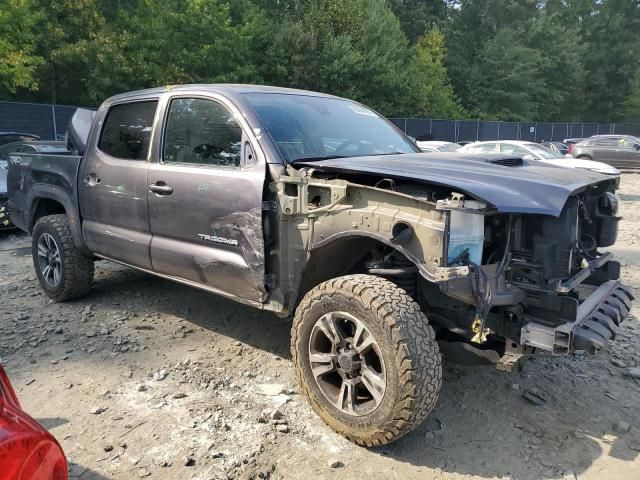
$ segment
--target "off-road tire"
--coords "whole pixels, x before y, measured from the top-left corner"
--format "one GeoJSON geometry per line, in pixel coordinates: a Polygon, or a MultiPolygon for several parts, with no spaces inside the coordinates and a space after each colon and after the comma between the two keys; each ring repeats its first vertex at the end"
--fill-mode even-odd
{"type": "Polygon", "coordinates": [[[94,259],[84,254],[75,246],[67,216],[63,214],[58,214],[41,217],[36,223],[32,233],[32,254],[34,266],[41,286],[47,296],[57,302],[62,302],[82,297],[89,293],[92,286],[94,274],[94,259]],[[60,282],[55,286],[51,286],[45,281],[38,263],[38,240],[43,233],[49,233],[54,239],[60,251],[61,271],[60,282]]]}
{"type": "Polygon", "coordinates": [[[327,281],[319,285],[306,294],[296,310],[292,328],[291,352],[300,384],[313,409],[332,429],[358,445],[370,447],[386,444],[399,438],[420,424],[435,406],[441,386],[442,372],[441,357],[434,333],[420,307],[404,291],[388,280],[370,275],[349,275],[327,281]],[[356,317],[365,324],[379,345],[386,368],[386,389],[383,400],[372,413],[362,416],[348,415],[334,406],[321,391],[312,373],[309,358],[309,346],[311,330],[318,319],[330,311],[344,311],[356,317]]]}

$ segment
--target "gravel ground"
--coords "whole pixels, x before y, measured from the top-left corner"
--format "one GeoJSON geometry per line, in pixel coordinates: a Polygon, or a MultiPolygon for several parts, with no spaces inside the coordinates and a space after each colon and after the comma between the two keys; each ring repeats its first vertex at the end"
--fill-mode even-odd
{"type": "MultiPolygon", "coordinates": [[[[57,436],[69,458],[71,478],[100,479],[162,478],[169,479],[269,478],[274,479],[360,479],[503,478],[526,479],[640,479],[640,381],[625,375],[629,368],[640,366],[640,329],[638,301],[616,341],[597,356],[532,359],[518,373],[506,374],[489,367],[464,367],[445,363],[443,390],[436,410],[424,424],[394,444],[369,450],[354,446],[331,431],[311,411],[297,386],[289,352],[289,322],[187,287],[99,261],[94,288],[88,298],[64,304],[53,304],[41,293],[32,266],[28,236],[0,233],[0,356],[25,409],[57,436]],[[545,400],[543,405],[535,405],[524,398],[525,392],[534,392],[545,400]]],[[[625,174],[621,188],[623,222],[615,252],[623,263],[623,279],[640,292],[640,175],[625,174]]]]}

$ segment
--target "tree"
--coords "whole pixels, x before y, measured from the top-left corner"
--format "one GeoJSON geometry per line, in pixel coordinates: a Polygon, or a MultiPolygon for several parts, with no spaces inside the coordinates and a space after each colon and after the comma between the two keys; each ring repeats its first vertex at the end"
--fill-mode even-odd
{"type": "Polygon", "coordinates": [[[582,27],[587,49],[584,59],[584,67],[587,73],[586,80],[587,104],[584,116],[586,120],[599,121],[614,121],[618,119],[623,100],[628,95],[638,64],[638,51],[640,51],[640,3],[636,0],[614,0],[594,1],[593,13],[584,20],[582,27]]]}
{"type": "Polygon", "coordinates": [[[621,120],[627,122],[640,123],[640,67],[636,73],[629,93],[623,101],[622,106],[621,120]]]}
{"type": "Polygon", "coordinates": [[[462,118],[465,114],[456,97],[448,78],[446,68],[444,64],[445,52],[443,35],[439,29],[434,28],[416,42],[415,48],[415,66],[416,74],[410,77],[416,80],[417,102],[414,108],[414,115],[435,118],[462,118]]]}
{"type": "Polygon", "coordinates": [[[391,9],[400,21],[402,29],[408,39],[412,44],[427,33],[432,28],[439,25],[446,19],[447,9],[447,2],[444,0],[390,0],[389,4],[391,9]]]}
{"type": "Polygon", "coordinates": [[[37,67],[44,62],[43,58],[35,52],[38,38],[38,30],[43,14],[29,0],[4,0],[0,5],[0,91],[15,95],[16,89],[23,88],[29,90],[37,90],[37,67]]]}

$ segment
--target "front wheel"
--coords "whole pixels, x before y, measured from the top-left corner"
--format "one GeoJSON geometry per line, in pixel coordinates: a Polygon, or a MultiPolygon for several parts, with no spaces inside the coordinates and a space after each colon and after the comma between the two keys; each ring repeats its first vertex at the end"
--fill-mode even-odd
{"type": "Polygon", "coordinates": [[[47,295],[57,302],[61,302],[84,296],[90,291],[92,285],[94,273],[94,266],[93,259],[81,253],[74,244],[68,220],[65,214],[44,216],[38,220],[33,230],[32,237],[32,255],[35,269],[41,286],[47,295]]]}
{"type": "Polygon", "coordinates": [[[441,358],[434,334],[419,306],[402,290],[388,280],[368,275],[351,275],[334,279],[320,284],[308,293],[297,308],[292,329],[292,355],[302,388],[316,413],[334,430],[357,444],[371,447],[385,444],[395,440],[413,429],[433,410],[441,387],[441,358]]]}

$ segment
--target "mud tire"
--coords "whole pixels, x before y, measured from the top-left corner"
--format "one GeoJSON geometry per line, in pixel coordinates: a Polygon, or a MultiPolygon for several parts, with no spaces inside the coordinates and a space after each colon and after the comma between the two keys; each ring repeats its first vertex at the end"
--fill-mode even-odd
{"type": "Polygon", "coordinates": [[[315,412],[334,430],[356,444],[368,447],[383,445],[398,439],[419,425],[435,407],[441,385],[442,374],[441,357],[434,333],[420,307],[404,291],[386,279],[369,275],[349,275],[326,281],[308,292],[297,308],[293,322],[291,348],[293,360],[301,387],[315,412]],[[319,318],[331,311],[344,311],[356,317],[365,324],[377,342],[386,367],[386,390],[382,401],[376,409],[368,415],[358,416],[350,415],[335,407],[321,391],[312,373],[309,358],[309,346],[311,331],[319,318]]]}
{"type": "Polygon", "coordinates": [[[94,259],[85,255],[75,246],[67,216],[63,214],[58,214],[41,217],[36,223],[32,233],[32,254],[35,270],[42,288],[47,296],[57,302],[62,302],[82,297],[89,293],[92,286],[94,274],[94,259]],[[57,285],[52,286],[45,280],[38,262],[38,242],[41,236],[47,232],[54,240],[60,252],[60,279],[57,285]]]}

